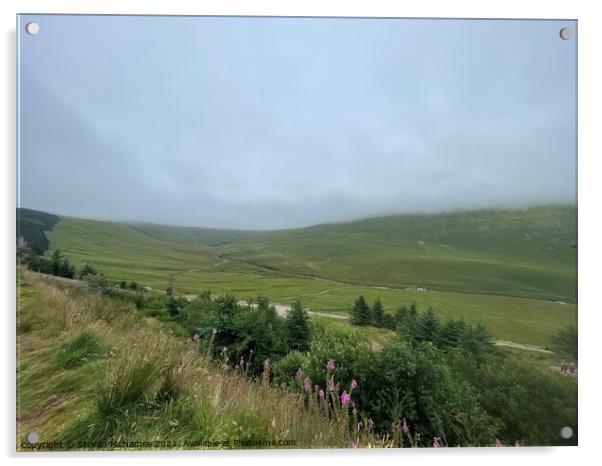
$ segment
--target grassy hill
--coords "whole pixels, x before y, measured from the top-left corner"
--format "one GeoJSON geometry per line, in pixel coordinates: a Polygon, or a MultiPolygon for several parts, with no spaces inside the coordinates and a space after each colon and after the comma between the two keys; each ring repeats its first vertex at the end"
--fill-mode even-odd
{"type": "Polygon", "coordinates": [[[264,270],[358,284],[399,288],[420,287],[458,292],[485,293],[539,298],[574,302],[576,298],[576,208],[567,206],[549,206],[518,210],[487,210],[429,215],[405,215],[376,218],[347,223],[321,225],[300,229],[259,232],[252,232],[170,227],[154,225],[135,225],[135,229],[153,238],[193,247],[204,246],[213,248],[217,255],[264,270]]]}
{"type": "Polygon", "coordinates": [[[241,371],[227,370],[196,351],[194,345],[175,327],[171,328],[136,311],[133,305],[95,293],[62,285],[60,281],[23,271],[19,274],[17,328],[17,450],[28,451],[22,442],[27,432],[38,432],[41,442],[62,441],[53,450],[188,449],[347,447],[360,437],[364,444],[377,442],[370,434],[350,434],[345,420],[331,419],[315,410],[306,410],[283,390],[258,381],[250,381],[241,371]],[[152,442],[147,445],[125,447],[109,443],[121,441],[152,442]],[[253,439],[271,443],[255,445],[236,445],[237,440],[253,439]],[[202,440],[216,442],[209,445],[198,443],[202,440]]]}
{"type": "Polygon", "coordinates": [[[180,292],[198,293],[208,288],[216,293],[235,292],[242,300],[265,293],[276,302],[287,303],[300,299],[312,309],[340,313],[348,312],[356,295],[363,294],[370,300],[380,297],[388,311],[415,301],[420,307],[433,306],[444,317],[459,317],[485,323],[498,338],[533,344],[547,345],[550,335],[576,319],[576,208],[569,206],[548,206],[519,210],[487,210],[427,215],[400,215],[298,229],[258,232],[103,222],[62,217],[48,235],[51,250],[60,249],[79,266],[89,260],[112,280],[133,280],[163,290],[174,280],[180,292]]]}

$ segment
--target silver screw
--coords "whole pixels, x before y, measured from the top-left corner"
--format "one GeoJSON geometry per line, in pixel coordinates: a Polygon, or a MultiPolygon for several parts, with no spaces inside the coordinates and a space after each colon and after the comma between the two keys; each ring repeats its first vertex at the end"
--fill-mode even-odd
{"type": "Polygon", "coordinates": [[[29,22],[31,23],[27,23],[25,27],[26,32],[30,35],[36,35],[39,31],[39,24],[35,22],[29,22]]]}
{"type": "Polygon", "coordinates": [[[564,426],[560,431],[560,436],[565,439],[570,439],[573,435],[573,431],[571,427],[567,426],[564,426]]]}
{"type": "Polygon", "coordinates": [[[26,441],[30,444],[37,444],[39,441],[39,434],[35,432],[30,432],[26,434],[26,441]]]}
{"type": "Polygon", "coordinates": [[[560,30],[559,34],[562,40],[569,40],[572,36],[572,32],[570,28],[565,27],[561,29],[560,30]]]}

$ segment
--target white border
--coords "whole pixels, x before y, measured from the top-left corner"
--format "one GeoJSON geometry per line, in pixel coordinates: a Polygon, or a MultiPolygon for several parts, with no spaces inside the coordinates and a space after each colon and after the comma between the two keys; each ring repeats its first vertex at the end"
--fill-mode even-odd
{"type": "Polygon", "coordinates": [[[602,306],[598,291],[600,274],[602,234],[599,220],[601,133],[601,107],[600,90],[602,79],[599,48],[602,41],[600,18],[597,14],[595,1],[538,1],[512,0],[493,2],[470,0],[409,2],[377,0],[288,0],[221,1],[183,0],[55,0],[51,2],[39,0],[1,0],[2,23],[2,70],[0,74],[3,106],[0,127],[3,152],[0,184],[2,188],[1,269],[0,286],[4,300],[1,345],[5,371],[1,389],[4,417],[1,429],[2,453],[11,465],[16,460],[14,451],[15,425],[14,383],[15,325],[14,313],[15,299],[14,239],[15,217],[15,13],[83,13],[235,15],[332,16],[458,17],[497,18],[550,18],[579,19],[579,287],[580,373],[579,448],[467,449],[431,451],[304,451],[280,452],[264,451],[242,452],[197,452],[177,454],[146,453],[130,454],[89,453],[83,459],[81,454],[47,454],[40,458],[20,455],[20,464],[33,464],[37,461],[59,464],[84,461],[90,465],[106,461],[153,464],[178,461],[224,464],[235,461],[253,464],[319,464],[323,462],[358,464],[376,460],[383,463],[418,462],[422,464],[439,463],[469,465],[498,465],[535,463],[548,465],[585,464],[597,456],[595,450],[602,434],[600,404],[598,392],[600,385],[599,334],[602,329],[602,306]]]}

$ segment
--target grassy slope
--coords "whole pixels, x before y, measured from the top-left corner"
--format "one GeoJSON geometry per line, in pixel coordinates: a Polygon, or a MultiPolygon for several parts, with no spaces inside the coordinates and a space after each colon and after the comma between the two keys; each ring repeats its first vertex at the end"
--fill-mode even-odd
{"type": "Polygon", "coordinates": [[[576,319],[576,250],[576,209],[569,207],[544,207],[518,211],[479,211],[423,216],[399,216],[276,232],[239,232],[142,224],[131,225],[62,218],[49,235],[51,250],[61,248],[79,265],[88,260],[96,264],[112,279],[137,280],[154,288],[164,289],[172,276],[181,291],[198,292],[208,288],[217,293],[234,292],[243,300],[263,292],[276,302],[289,303],[298,298],[313,309],[334,312],[347,312],[356,296],[361,293],[371,300],[380,296],[388,310],[414,301],[423,306],[431,305],[444,317],[459,317],[485,323],[498,338],[524,343],[546,345],[551,334],[576,319]],[[413,286],[427,287],[428,293],[404,289],[413,286]],[[559,300],[570,304],[550,302],[559,300]]]}
{"type": "MultiPolygon", "coordinates": [[[[37,432],[42,442],[61,440],[76,442],[86,441],[129,440],[148,441],[163,440],[180,442],[204,440],[223,441],[248,438],[275,441],[295,439],[298,447],[318,446],[349,447],[351,440],[343,424],[328,420],[317,413],[308,413],[282,391],[261,383],[250,383],[246,377],[231,370],[225,371],[194,352],[190,342],[154,319],[144,317],[128,305],[79,289],[63,288],[59,282],[28,272],[19,273],[17,360],[17,449],[27,432],[37,432]],[[73,346],[86,334],[88,343],[74,353],[73,346]]],[[[67,449],[79,449],[75,442],[67,449]]],[[[158,445],[162,449],[171,448],[167,445],[158,445]]]]}
{"type": "Polygon", "coordinates": [[[363,284],[396,287],[416,286],[443,290],[531,297],[575,302],[576,293],[576,248],[576,209],[568,207],[545,207],[522,210],[497,210],[460,212],[451,214],[394,216],[341,224],[323,225],[297,230],[270,232],[244,237],[240,241],[222,246],[231,257],[243,257],[246,261],[284,271],[363,284]]]}

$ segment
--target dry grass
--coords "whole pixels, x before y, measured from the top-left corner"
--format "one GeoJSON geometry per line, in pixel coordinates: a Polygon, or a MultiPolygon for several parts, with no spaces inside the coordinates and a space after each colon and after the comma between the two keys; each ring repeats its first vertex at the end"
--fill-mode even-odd
{"type": "Polygon", "coordinates": [[[120,449],[122,445],[106,443],[122,441],[152,442],[154,448],[206,448],[209,441],[216,448],[240,447],[235,441],[265,442],[260,447],[348,447],[357,442],[362,446],[382,444],[367,431],[350,432],[350,414],[339,406],[334,411],[314,394],[306,404],[298,402],[296,394],[288,393],[260,380],[251,382],[241,371],[223,368],[196,351],[195,343],[184,341],[157,320],[144,317],[131,306],[87,290],[71,288],[54,280],[20,270],[18,322],[18,377],[17,442],[20,449],[25,433],[31,431],[39,432],[41,441],[63,441],[66,449],[120,449]],[[65,368],[56,363],[57,353],[85,334],[97,339],[103,351],[92,360],[84,359],[74,367],[65,368]]]}

